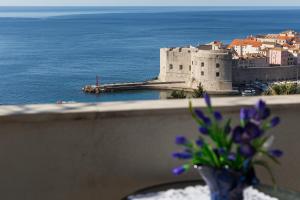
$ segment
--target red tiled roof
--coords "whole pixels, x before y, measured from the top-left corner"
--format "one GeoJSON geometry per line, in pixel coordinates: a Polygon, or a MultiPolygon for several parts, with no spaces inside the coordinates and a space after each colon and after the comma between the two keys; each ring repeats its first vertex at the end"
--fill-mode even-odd
{"type": "Polygon", "coordinates": [[[246,38],[248,39],[234,39],[228,47],[231,48],[235,46],[245,46],[250,45],[254,47],[258,47],[262,46],[262,42],[256,41],[257,40],[250,38],[246,38]]]}

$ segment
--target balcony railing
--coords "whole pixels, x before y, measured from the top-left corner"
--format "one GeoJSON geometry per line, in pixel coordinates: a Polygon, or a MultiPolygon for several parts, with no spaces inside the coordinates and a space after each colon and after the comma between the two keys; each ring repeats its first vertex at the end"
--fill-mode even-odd
{"type": "MultiPolygon", "coordinates": [[[[0,193],[1,199],[41,199],[45,200],[62,199],[80,200],[85,199],[93,200],[106,199],[112,200],[119,199],[125,195],[137,189],[154,184],[176,180],[200,178],[195,171],[179,177],[174,177],[171,173],[171,168],[180,164],[169,156],[177,148],[173,143],[175,135],[186,134],[191,137],[196,137],[198,133],[196,125],[190,116],[187,108],[189,100],[159,100],[154,101],[119,102],[86,104],[40,105],[0,106],[0,193]]],[[[281,160],[283,165],[274,167],[278,185],[284,187],[300,191],[300,149],[299,145],[300,137],[300,96],[273,96],[264,98],[270,106],[274,114],[281,116],[282,124],[273,130],[276,135],[275,146],[285,151],[285,155],[281,160]]],[[[227,98],[213,98],[213,104],[227,116],[238,120],[240,106],[253,105],[259,97],[229,97],[227,98]]],[[[258,169],[258,173],[264,183],[270,183],[267,173],[262,169],[258,169]]],[[[205,107],[201,99],[194,99],[194,105],[198,107],[205,107]]]]}

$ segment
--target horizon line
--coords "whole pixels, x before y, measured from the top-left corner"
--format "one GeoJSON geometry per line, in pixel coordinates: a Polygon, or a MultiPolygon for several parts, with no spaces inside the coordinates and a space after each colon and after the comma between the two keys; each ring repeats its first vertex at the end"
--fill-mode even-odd
{"type": "Polygon", "coordinates": [[[261,8],[259,7],[266,8],[279,8],[277,7],[284,8],[291,8],[300,7],[300,3],[299,5],[290,6],[276,5],[271,6],[267,5],[216,5],[218,6],[214,5],[183,5],[177,4],[179,5],[91,5],[86,4],[82,5],[78,4],[79,5],[0,5],[0,7],[217,7],[221,8],[219,7],[227,8],[225,7],[232,8],[241,8],[245,7],[249,8],[261,8]]]}

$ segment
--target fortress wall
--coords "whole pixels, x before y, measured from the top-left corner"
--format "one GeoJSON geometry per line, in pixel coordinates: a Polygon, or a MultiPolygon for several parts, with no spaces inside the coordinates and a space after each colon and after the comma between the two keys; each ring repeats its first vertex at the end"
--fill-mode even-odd
{"type": "Polygon", "coordinates": [[[234,84],[238,84],[250,82],[255,81],[260,81],[264,82],[271,81],[275,81],[297,79],[297,73],[299,76],[300,72],[300,65],[298,66],[283,66],[269,67],[249,68],[234,68],[232,74],[233,82],[234,84]]]}
{"type": "Polygon", "coordinates": [[[191,70],[190,72],[191,64],[191,54],[192,48],[176,48],[172,49],[166,48],[162,48],[160,51],[160,73],[159,77],[160,81],[188,81],[190,78],[191,70]]]}

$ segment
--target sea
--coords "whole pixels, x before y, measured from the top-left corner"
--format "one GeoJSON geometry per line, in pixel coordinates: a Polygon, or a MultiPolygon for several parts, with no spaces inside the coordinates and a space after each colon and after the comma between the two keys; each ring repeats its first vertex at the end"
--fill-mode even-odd
{"type": "Polygon", "coordinates": [[[75,102],[96,102],[113,101],[159,99],[161,95],[160,91],[141,91],[119,92],[96,95],[86,94],[81,91],[82,86],[89,84],[95,84],[96,75],[98,75],[100,83],[131,82],[148,80],[158,76],[159,72],[159,49],[163,47],[169,47],[204,44],[218,39],[228,44],[232,39],[245,37],[252,34],[277,33],[290,28],[300,32],[300,7],[294,7],[0,7],[0,104],[23,104],[54,103],[58,101],[75,102]]]}

